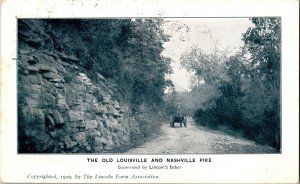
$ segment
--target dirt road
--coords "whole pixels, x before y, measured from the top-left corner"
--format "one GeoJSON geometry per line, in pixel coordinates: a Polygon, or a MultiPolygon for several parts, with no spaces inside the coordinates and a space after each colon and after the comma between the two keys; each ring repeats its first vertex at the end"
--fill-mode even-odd
{"type": "Polygon", "coordinates": [[[231,136],[219,131],[212,130],[202,127],[196,126],[196,125],[192,118],[188,117],[188,128],[180,128],[178,123],[172,129],[167,122],[163,125],[162,130],[162,134],[158,136],[152,140],[140,146],[140,147],[129,150],[126,154],[195,154],[206,153],[204,154],[213,153],[225,154],[232,153],[238,154],[241,153],[272,153],[276,151],[270,147],[264,146],[259,145],[251,141],[231,136]]]}

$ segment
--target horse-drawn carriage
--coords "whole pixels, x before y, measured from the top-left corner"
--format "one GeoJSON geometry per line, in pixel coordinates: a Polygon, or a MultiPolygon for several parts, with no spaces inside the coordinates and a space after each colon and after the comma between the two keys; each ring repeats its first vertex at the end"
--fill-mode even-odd
{"type": "Polygon", "coordinates": [[[175,125],[175,123],[180,123],[180,126],[181,128],[183,123],[184,127],[187,127],[187,116],[183,115],[181,112],[180,106],[178,106],[175,114],[172,115],[170,125],[172,127],[176,126],[175,125]]]}

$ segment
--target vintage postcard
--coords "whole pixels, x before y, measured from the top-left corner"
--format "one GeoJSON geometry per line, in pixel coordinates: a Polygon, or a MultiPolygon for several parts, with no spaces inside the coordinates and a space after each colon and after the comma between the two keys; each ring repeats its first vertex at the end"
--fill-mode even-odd
{"type": "Polygon", "coordinates": [[[299,183],[299,102],[299,9],[297,1],[234,2],[216,1],[163,1],[46,1],[30,0],[17,3],[13,1],[2,1],[1,23],[1,182],[8,183],[213,183],[299,183]]]}

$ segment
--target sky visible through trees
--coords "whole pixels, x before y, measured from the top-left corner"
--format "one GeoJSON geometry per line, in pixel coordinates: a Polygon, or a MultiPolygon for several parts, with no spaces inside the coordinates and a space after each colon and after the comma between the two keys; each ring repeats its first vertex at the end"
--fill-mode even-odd
{"type": "Polygon", "coordinates": [[[173,82],[177,91],[191,91],[189,83],[192,74],[185,69],[180,66],[180,59],[181,55],[192,47],[196,46],[209,53],[213,52],[213,48],[216,47],[220,50],[233,54],[238,50],[238,48],[243,46],[242,35],[248,28],[253,26],[253,23],[247,18],[176,18],[171,19],[165,19],[166,23],[164,25],[164,31],[171,36],[170,40],[164,44],[165,50],[163,51],[163,55],[171,58],[173,61],[171,65],[173,69],[173,74],[168,76],[173,82]]]}
{"type": "Polygon", "coordinates": [[[262,144],[267,144],[280,150],[280,108],[281,106],[280,101],[281,41],[281,19],[274,17],[257,17],[259,18],[239,19],[202,19],[183,20],[187,22],[180,24],[178,20],[176,23],[169,22],[173,32],[172,46],[166,45],[166,52],[173,61],[173,69],[174,73],[169,76],[176,88],[170,88],[167,95],[170,106],[180,102],[187,113],[191,114],[198,124],[215,129],[224,129],[229,130],[262,144]],[[178,69],[178,65],[187,71],[178,69]],[[177,36],[177,40],[173,39],[177,36]]]}

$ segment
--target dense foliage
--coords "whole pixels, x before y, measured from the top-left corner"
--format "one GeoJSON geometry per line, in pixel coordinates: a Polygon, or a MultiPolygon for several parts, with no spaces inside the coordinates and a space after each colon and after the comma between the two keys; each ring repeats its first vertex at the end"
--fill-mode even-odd
{"type": "Polygon", "coordinates": [[[194,93],[201,97],[197,101],[197,110],[193,116],[199,124],[215,128],[227,129],[230,132],[237,132],[239,134],[263,144],[268,144],[280,151],[280,46],[281,30],[279,18],[252,18],[251,20],[254,26],[249,28],[243,36],[244,47],[239,52],[234,55],[226,58],[223,53],[216,51],[209,54],[205,53],[199,48],[195,48],[181,57],[182,66],[195,73],[197,80],[202,82],[195,82],[191,93],[194,93]]]}
{"type": "Polygon", "coordinates": [[[84,67],[89,75],[95,80],[97,80],[97,73],[116,82],[119,90],[119,98],[130,104],[133,113],[137,113],[146,106],[150,107],[160,106],[162,102],[162,98],[164,94],[164,90],[168,83],[165,79],[165,75],[171,72],[170,63],[170,59],[166,58],[161,55],[163,49],[162,44],[168,40],[168,36],[163,31],[161,27],[163,23],[163,19],[51,19],[47,19],[47,25],[53,34],[54,31],[56,39],[62,42],[58,45],[64,45],[64,50],[67,50],[68,54],[73,54],[80,59],[80,65],[84,67]]]}

